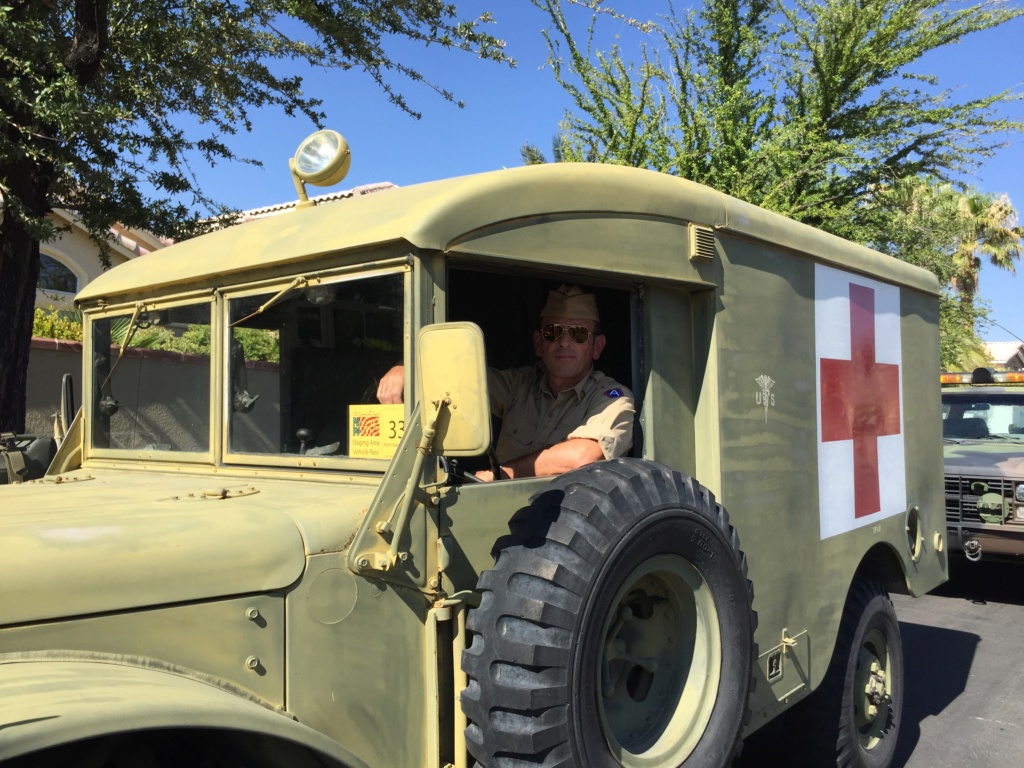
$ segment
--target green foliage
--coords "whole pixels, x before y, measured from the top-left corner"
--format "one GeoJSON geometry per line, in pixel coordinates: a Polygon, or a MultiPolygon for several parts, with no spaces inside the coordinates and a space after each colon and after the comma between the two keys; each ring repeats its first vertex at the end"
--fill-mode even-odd
{"type": "Polygon", "coordinates": [[[93,239],[106,266],[113,223],[180,240],[205,231],[232,214],[197,186],[193,163],[257,162],[235,155],[230,142],[239,129],[251,130],[250,113],[260,109],[278,109],[321,125],[320,100],[304,92],[302,77],[283,73],[301,67],[359,71],[373,79],[392,103],[410,115],[418,116],[396,83],[426,87],[448,102],[456,97],[392,53],[401,41],[456,49],[479,58],[511,64],[502,43],[484,30],[492,20],[487,12],[474,21],[459,20],[455,4],[441,0],[250,0],[183,0],[174,4],[152,0],[23,0],[0,4],[0,361],[0,429],[23,430],[29,331],[39,267],[38,244],[60,234],[48,212],[58,206],[72,211],[93,239]]]}
{"type": "Polygon", "coordinates": [[[857,211],[851,224],[859,239],[875,249],[932,271],[944,287],[940,303],[940,350],[944,370],[965,370],[986,364],[985,352],[977,332],[987,320],[987,306],[976,298],[982,254],[998,266],[1013,272],[1020,254],[1022,229],[1017,225],[1017,214],[1006,198],[982,193],[970,188],[962,189],[933,178],[908,178],[893,185],[876,188],[857,211]]]}
{"type": "Polygon", "coordinates": [[[81,314],[76,310],[58,310],[51,306],[47,309],[36,308],[33,319],[32,336],[35,337],[82,342],[82,332],[82,321],[81,314]]]}
{"type": "Polygon", "coordinates": [[[235,328],[233,331],[235,339],[241,343],[244,354],[244,359],[248,361],[256,361],[279,362],[280,358],[279,335],[277,331],[252,328],[235,328]]]}
{"type": "Polygon", "coordinates": [[[190,324],[181,333],[176,333],[169,327],[152,327],[138,331],[132,343],[135,347],[142,345],[152,349],[207,356],[210,354],[210,327],[206,325],[190,324]]]}
{"type": "Polygon", "coordinates": [[[981,303],[973,301],[964,301],[960,295],[947,288],[940,298],[940,357],[942,370],[957,371],[971,370],[976,367],[989,365],[984,347],[975,330],[987,315],[987,308],[981,303]]]}
{"type": "MultiPolygon", "coordinates": [[[[944,348],[958,342],[967,351],[978,344],[975,329],[986,313],[972,301],[982,256],[1011,271],[1021,251],[1021,231],[1009,201],[955,185],[1024,126],[1001,115],[1001,107],[1023,96],[1009,91],[959,102],[932,77],[913,70],[925,55],[1024,15],[1024,9],[1008,7],[1004,0],[974,4],[924,0],[709,0],[697,9],[678,15],[670,0],[662,17],[650,21],[625,17],[604,0],[569,0],[568,5],[589,11],[585,47],[577,41],[560,0],[532,0],[552,21],[547,35],[552,72],[572,102],[555,139],[556,160],[604,162],[644,167],[688,178],[744,200],[924,266],[936,274],[943,285],[953,285],[942,302],[944,348]],[[595,50],[596,29],[619,24],[616,45],[607,52],[595,50]],[[637,41],[639,64],[627,63],[619,46],[623,38],[637,41]]],[[[522,149],[524,163],[545,161],[536,146],[522,149]]]]}
{"type": "MultiPolygon", "coordinates": [[[[191,354],[209,356],[211,347],[211,337],[209,325],[191,324],[178,334],[168,327],[152,327],[138,331],[132,341],[132,346],[143,346],[152,349],[191,354]]],[[[280,358],[278,336],[276,332],[259,329],[233,329],[234,337],[242,346],[245,360],[278,362],[280,358]]]]}
{"type": "Polygon", "coordinates": [[[907,178],[892,185],[875,188],[854,215],[851,228],[860,240],[880,251],[929,269],[945,284],[953,284],[966,301],[972,300],[977,289],[982,257],[987,257],[993,265],[1013,272],[1023,248],[1021,241],[1024,230],[1019,226],[1017,213],[1006,197],[983,193],[969,187],[963,188],[932,178],[907,178]]]}
{"type": "Polygon", "coordinates": [[[1020,131],[1024,125],[1000,116],[998,106],[1022,97],[1008,92],[958,103],[930,77],[913,74],[908,67],[930,52],[1024,14],[997,1],[956,9],[935,0],[804,0],[780,4],[762,0],[709,0],[698,10],[677,16],[670,1],[663,19],[647,21],[625,18],[601,0],[572,0],[594,11],[584,49],[571,31],[560,0],[530,0],[548,13],[552,24],[547,33],[552,71],[572,102],[557,139],[564,160],[582,160],[639,166],[679,175],[838,234],[845,234],[855,210],[873,187],[927,174],[945,180],[971,170],[1004,143],[1006,131],[1020,131]],[[592,49],[597,20],[619,22],[638,41],[639,64],[626,63],[617,45],[606,53],[592,49]]]}
{"type": "MultiPolygon", "coordinates": [[[[180,334],[167,327],[137,327],[128,343],[130,347],[168,351],[209,356],[211,345],[210,326],[190,323],[180,334]]],[[[36,308],[32,336],[62,340],[83,341],[83,322],[81,312],[77,310],[65,310],[51,307],[46,310],[36,308]]],[[[234,338],[242,345],[245,360],[279,362],[280,356],[278,332],[246,328],[233,330],[234,338]]],[[[130,318],[120,318],[111,324],[111,344],[121,346],[130,327],[130,318]]]]}
{"type": "Polygon", "coordinates": [[[201,232],[209,213],[224,212],[196,186],[190,163],[239,160],[229,145],[239,128],[251,130],[250,111],[270,107],[305,116],[316,125],[323,117],[318,99],[305,93],[301,77],[281,74],[280,63],[297,60],[319,68],[358,69],[370,76],[398,108],[419,116],[395,84],[395,78],[425,86],[450,102],[456,97],[389,53],[399,38],[469,52],[481,58],[509,62],[501,42],[483,30],[492,18],[486,13],[474,21],[458,20],[455,5],[437,0],[343,0],[329,4],[310,0],[237,2],[186,0],[180,3],[118,0],[54,0],[0,5],[0,187],[6,210],[42,240],[54,235],[45,210],[55,204],[75,211],[100,244],[107,245],[107,229],[114,221],[179,239],[201,232]],[[42,207],[13,175],[27,168],[35,170],[47,204],[42,207]],[[182,199],[207,209],[202,216],[182,199]]]}

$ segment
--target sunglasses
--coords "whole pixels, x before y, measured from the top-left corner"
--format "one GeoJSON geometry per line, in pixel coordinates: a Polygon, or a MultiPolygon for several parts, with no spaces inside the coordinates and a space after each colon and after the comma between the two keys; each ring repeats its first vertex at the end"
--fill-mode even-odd
{"type": "Polygon", "coordinates": [[[547,324],[541,327],[540,332],[543,339],[550,342],[556,341],[561,338],[564,331],[568,332],[571,339],[578,344],[583,344],[591,337],[592,333],[587,327],[578,325],[564,326],[560,324],[547,324]]]}

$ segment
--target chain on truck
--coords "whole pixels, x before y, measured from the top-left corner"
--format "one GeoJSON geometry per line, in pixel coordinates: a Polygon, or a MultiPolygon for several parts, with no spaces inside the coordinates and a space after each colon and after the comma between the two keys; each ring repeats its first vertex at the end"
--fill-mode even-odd
{"type": "Polygon", "coordinates": [[[291,165],[300,200],[291,210],[180,243],[118,266],[86,286],[75,299],[84,319],[83,403],[43,477],[1,487],[0,757],[12,765],[267,765],[399,768],[530,765],[646,767],[729,766],[744,737],[788,711],[787,730],[813,765],[888,766],[893,758],[905,695],[903,651],[890,591],[921,595],[947,578],[938,383],[938,284],[929,273],[681,179],[639,169],[581,164],[523,167],[324,201],[309,200],[305,184],[336,184],[349,164],[345,140],[327,130],[302,143],[291,165]],[[532,363],[530,340],[546,290],[564,283],[584,284],[597,295],[607,342],[601,369],[633,390],[637,416],[631,453],[553,477],[469,483],[466,469],[485,466],[494,433],[485,370],[532,363]],[[374,396],[378,378],[398,362],[406,367],[404,404],[380,405],[374,396]],[[193,340],[189,352],[167,351],[151,341],[160,334],[193,340]]]}

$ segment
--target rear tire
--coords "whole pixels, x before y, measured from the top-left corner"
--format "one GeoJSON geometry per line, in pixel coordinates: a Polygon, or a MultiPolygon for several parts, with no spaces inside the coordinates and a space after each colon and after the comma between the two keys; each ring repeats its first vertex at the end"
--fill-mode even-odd
{"type": "Polygon", "coordinates": [[[845,605],[836,647],[825,678],[817,691],[787,714],[788,727],[809,766],[835,765],[839,768],[888,768],[894,758],[901,720],[904,694],[904,660],[898,621],[895,610],[886,590],[876,582],[855,578],[845,605]]]}
{"type": "Polygon", "coordinates": [[[480,766],[559,766],[581,768],[675,768],[679,766],[728,766],[737,751],[752,684],[756,615],[751,609],[752,587],[746,576],[746,561],[725,510],[695,481],[656,463],[632,460],[597,463],[558,478],[510,520],[510,534],[495,543],[495,568],[480,575],[481,604],[467,618],[473,641],[461,660],[470,682],[461,699],[470,724],[466,731],[468,749],[480,766]]]}

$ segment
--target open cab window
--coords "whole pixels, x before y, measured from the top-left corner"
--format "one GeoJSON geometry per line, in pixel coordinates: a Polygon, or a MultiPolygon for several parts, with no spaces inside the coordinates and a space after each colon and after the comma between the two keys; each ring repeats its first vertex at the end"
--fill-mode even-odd
{"type": "Polygon", "coordinates": [[[94,319],[91,324],[91,395],[86,404],[91,410],[91,446],[96,456],[111,451],[143,453],[152,458],[182,458],[182,454],[191,454],[197,460],[211,455],[211,323],[213,302],[206,301],[151,307],[109,313],[94,319]]]}
{"type": "MultiPolygon", "coordinates": [[[[540,313],[547,300],[548,292],[566,284],[576,284],[595,295],[601,318],[599,330],[606,338],[606,344],[594,368],[630,389],[639,414],[645,394],[645,363],[642,347],[642,299],[640,286],[623,281],[596,280],[591,276],[537,270],[495,270],[493,266],[481,268],[469,260],[453,258],[448,260],[446,292],[448,321],[469,321],[479,326],[483,333],[487,366],[499,370],[538,366],[533,337],[540,328],[540,313]]],[[[637,419],[629,455],[640,456],[643,451],[643,433],[637,419]]],[[[487,457],[460,460],[460,466],[468,471],[489,468],[487,457]]],[[[497,444],[501,431],[501,420],[494,416],[491,428],[493,441],[497,444]]]]}
{"type": "Polygon", "coordinates": [[[638,394],[642,391],[639,373],[641,362],[637,340],[640,331],[638,319],[640,299],[637,286],[620,283],[596,282],[591,278],[564,273],[546,274],[537,270],[523,271],[486,271],[453,259],[449,262],[447,293],[447,320],[470,320],[482,328],[484,335],[488,365],[499,369],[533,365],[537,363],[532,334],[540,328],[539,314],[546,301],[548,292],[564,284],[577,284],[596,295],[601,318],[601,331],[607,336],[607,344],[595,368],[611,376],[638,394]]]}
{"type": "Polygon", "coordinates": [[[405,405],[381,405],[376,398],[377,383],[384,372],[403,361],[406,320],[406,271],[393,271],[345,277],[337,280],[309,280],[251,291],[228,297],[228,391],[224,394],[227,423],[226,462],[310,466],[337,465],[337,459],[389,460],[404,432],[405,405]]]}

